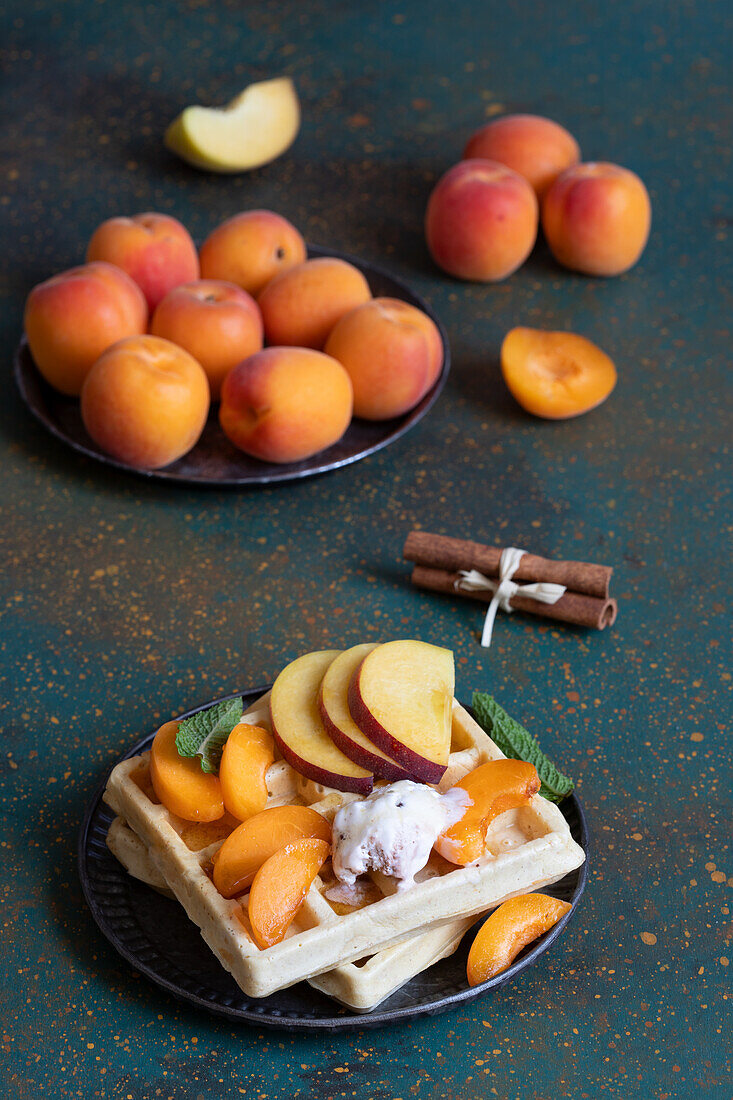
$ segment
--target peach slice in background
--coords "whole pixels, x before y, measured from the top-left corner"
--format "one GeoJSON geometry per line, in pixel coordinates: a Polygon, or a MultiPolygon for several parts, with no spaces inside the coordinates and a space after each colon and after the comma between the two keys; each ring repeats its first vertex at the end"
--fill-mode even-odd
{"type": "Polygon", "coordinates": [[[266,782],[266,773],[274,758],[274,747],[272,735],[266,729],[240,722],[230,733],[224,746],[219,769],[219,776],[225,806],[228,812],[240,821],[244,821],[263,810],[266,806],[268,794],[266,782]]]}
{"type": "Polygon", "coordinates": [[[350,714],[365,736],[415,778],[425,783],[438,783],[446,769],[450,752],[452,700],[454,689],[454,664],[452,651],[419,641],[403,640],[382,644],[366,656],[351,679],[348,698],[350,714]]]}
{"type": "Polygon", "coordinates": [[[537,416],[550,419],[563,419],[580,415],[598,406],[610,395],[616,384],[617,374],[613,361],[591,341],[574,333],[545,331],[517,326],[507,334],[501,347],[501,368],[504,379],[515,400],[527,411],[537,416]]]}
{"type": "Polygon", "coordinates": [[[292,79],[281,77],[251,84],[223,107],[188,106],[167,128],[164,138],[165,145],[185,161],[195,167],[221,173],[234,173],[254,169],[279,157],[294,141],[300,126],[300,108],[297,94],[292,79]]]}
{"type": "Polygon", "coordinates": [[[353,720],[348,705],[348,690],[352,678],[365,656],[376,648],[376,643],[367,643],[350,648],[339,655],[328,668],[320,685],[319,700],[320,713],[326,731],[338,748],[353,761],[380,777],[392,782],[410,778],[410,774],[366,737],[353,720]]]}
{"type": "Polygon", "coordinates": [[[304,901],[313,881],[330,854],[330,844],[322,839],[307,838],[292,843],[280,849],[264,862],[256,874],[249,893],[248,916],[254,939],[258,946],[264,949],[282,941],[286,932],[304,901]]]}
{"type": "Polygon", "coordinates": [[[534,893],[510,898],[490,914],[473,941],[467,961],[467,977],[470,986],[478,985],[508,968],[523,948],[549,930],[572,908],[571,904],[540,893],[534,893]]]}
{"type": "Polygon", "coordinates": [[[348,758],[334,743],[325,730],[319,709],[318,699],[321,682],[328,668],[340,650],[309,652],[287,665],[278,676],[273,686],[270,701],[272,727],[276,743],[285,760],[303,776],[341,791],[367,794],[372,790],[373,774],[348,758]]]}
{"type": "Polygon", "coordinates": [[[224,897],[231,898],[242,893],[249,887],[262,864],[283,847],[304,838],[318,839],[331,843],[331,827],[328,821],[316,811],[307,806],[285,805],[268,808],[250,818],[232,832],[227,838],[217,854],[214,864],[213,879],[215,886],[224,897]]]}
{"type": "Polygon", "coordinates": [[[540,790],[540,779],[534,766],[523,761],[504,759],[488,762],[471,771],[451,789],[460,788],[468,794],[470,801],[461,818],[440,835],[434,847],[442,857],[454,864],[464,866],[478,859],[484,854],[486,833],[490,824],[499,814],[527,803],[540,790]]]}
{"type": "Polygon", "coordinates": [[[181,757],[176,747],[177,721],[166,722],[157,732],[151,748],[150,761],[150,777],[156,796],[169,811],[184,820],[202,822],[216,821],[223,816],[225,811],[220,781],[215,774],[202,772],[200,757],[181,757]]]}

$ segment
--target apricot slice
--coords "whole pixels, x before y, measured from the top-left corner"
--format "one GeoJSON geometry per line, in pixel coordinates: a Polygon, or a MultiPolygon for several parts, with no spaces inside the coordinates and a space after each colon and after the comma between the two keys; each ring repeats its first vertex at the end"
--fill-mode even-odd
{"type": "Polygon", "coordinates": [[[571,904],[540,893],[534,893],[511,898],[491,913],[479,931],[471,947],[467,962],[467,978],[470,986],[478,985],[508,968],[523,948],[553,927],[572,908],[571,904]]]}
{"type": "Polygon", "coordinates": [[[280,942],[304,901],[313,881],[330,854],[330,845],[325,839],[305,838],[281,848],[266,860],[256,874],[249,893],[248,915],[254,939],[258,946],[263,949],[280,942]]]}
{"type": "Polygon", "coordinates": [[[307,806],[286,805],[266,809],[249,818],[229,835],[220,849],[214,865],[213,882],[223,897],[231,898],[244,892],[250,885],[260,867],[281,848],[305,838],[311,838],[331,842],[331,826],[323,816],[307,806]]]}
{"type": "Polygon", "coordinates": [[[266,773],[274,759],[274,745],[272,736],[266,729],[241,722],[232,730],[225,744],[219,768],[219,776],[225,806],[228,812],[240,821],[244,821],[265,808],[268,794],[266,782],[266,773]]]}
{"type": "Polygon", "coordinates": [[[537,416],[550,419],[564,419],[580,415],[599,405],[610,395],[616,383],[617,373],[613,361],[599,348],[586,338],[574,333],[546,331],[517,326],[506,335],[501,348],[501,369],[506,384],[516,401],[527,411],[537,416]]]}
{"type": "Polygon", "coordinates": [[[523,761],[508,759],[486,762],[470,772],[453,787],[466,791],[470,801],[461,818],[438,837],[435,847],[439,854],[452,863],[463,866],[476,860],[484,854],[485,838],[489,825],[499,814],[527,803],[540,789],[540,779],[534,766],[523,761]]]}
{"type": "Polygon", "coordinates": [[[183,757],[178,754],[175,741],[178,725],[175,720],[163,725],[157,732],[151,748],[150,763],[150,776],[153,788],[158,799],[170,812],[188,821],[210,822],[220,819],[224,814],[225,810],[220,781],[216,775],[202,771],[199,757],[183,757]]]}

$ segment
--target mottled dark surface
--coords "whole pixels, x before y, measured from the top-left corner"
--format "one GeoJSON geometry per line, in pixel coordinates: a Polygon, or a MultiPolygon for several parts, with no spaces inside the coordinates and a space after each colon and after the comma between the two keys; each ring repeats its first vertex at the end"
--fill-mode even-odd
{"type": "Polygon", "coordinates": [[[206,1100],[222,1097],[517,1098],[525,1099],[730,1097],[731,769],[724,729],[730,690],[730,619],[725,612],[731,516],[726,495],[730,352],[730,6],[722,0],[694,3],[373,4],[28,2],[7,9],[0,49],[5,70],[0,201],[6,382],[0,414],[3,455],[3,752],[2,1072],[7,1096],[206,1100]],[[179,1004],[130,971],[97,932],[82,902],[74,861],[75,835],[87,798],[107,764],[158,719],[243,683],[266,681],[301,650],[399,635],[444,642],[457,652],[459,694],[487,687],[532,728],[578,783],[596,846],[591,877],[578,915],[554,949],[510,985],[454,1014],[370,1033],[307,1038],[233,1027],[179,1004]],[[354,466],[308,482],[243,493],[172,490],[103,469],[63,448],[27,415],[13,389],[10,370],[25,294],[35,281],[78,260],[96,223],[112,213],[157,209],[179,215],[198,238],[225,216],[247,206],[270,206],[293,218],[308,238],[387,264],[431,301],[451,333],[454,365],[447,389],[430,416],[396,445],[354,466]],[[505,109],[542,111],[570,126],[588,157],[613,159],[640,172],[652,194],[655,226],[641,265],[620,280],[588,280],[557,269],[542,246],[520,272],[499,286],[464,286],[441,277],[426,257],[420,222],[431,183],[457,156],[474,126],[505,109]],[[399,554],[406,531],[415,526],[613,564],[620,614],[614,628],[594,635],[501,616],[490,652],[479,649],[480,608],[410,590],[399,554]],[[223,101],[250,79],[280,72],[294,75],[305,107],[302,133],[285,158],[249,176],[213,178],[180,165],[161,147],[162,128],[187,101],[223,101]],[[506,329],[519,322],[580,330],[615,357],[621,378],[612,399],[588,416],[558,424],[529,419],[514,406],[498,377],[498,347],[506,329]]]}

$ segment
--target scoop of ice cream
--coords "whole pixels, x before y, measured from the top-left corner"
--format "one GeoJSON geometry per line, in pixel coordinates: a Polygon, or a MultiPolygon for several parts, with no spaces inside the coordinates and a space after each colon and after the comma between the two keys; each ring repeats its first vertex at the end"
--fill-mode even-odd
{"type": "Polygon", "coordinates": [[[358,876],[370,870],[379,871],[398,880],[399,888],[404,888],[412,883],[417,872],[427,864],[434,842],[443,831],[460,819],[469,800],[465,791],[457,788],[442,794],[427,785],[404,780],[376,790],[368,798],[347,803],[334,816],[332,864],[335,875],[340,882],[352,885],[358,876]]]}

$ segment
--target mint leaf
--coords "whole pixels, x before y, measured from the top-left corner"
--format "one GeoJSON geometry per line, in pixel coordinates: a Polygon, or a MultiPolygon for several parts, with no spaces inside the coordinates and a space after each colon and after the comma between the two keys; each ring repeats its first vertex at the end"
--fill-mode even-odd
{"type": "Polygon", "coordinates": [[[176,745],[179,755],[186,757],[200,756],[202,771],[217,774],[224,745],[230,733],[240,720],[243,709],[242,699],[239,697],[216,704],[181,721],[176,736],[176,745]]]}
{"type": "Polygon", "coordinates": [[[574,786],[572,779],[561,773],[543,752],[538,743],[523,726],[504,711],[489,693],[474,692],[472,700],[472,708],[478,722],[507,757],[521,760],[531,763],[537,770],[541,783],[540,794],[551,801],[558,803],[573,790],[574,786]]]}

